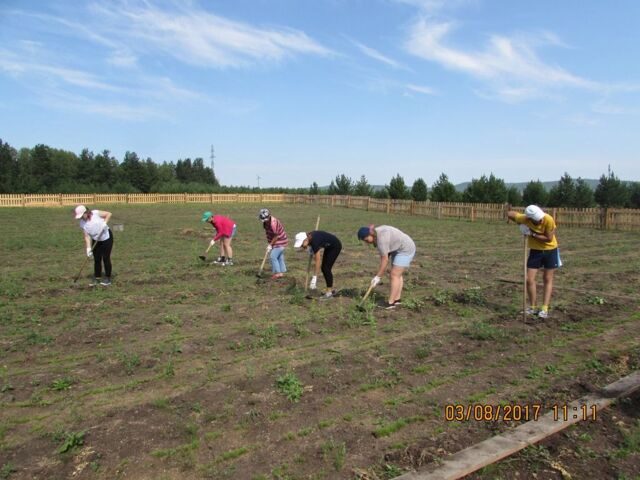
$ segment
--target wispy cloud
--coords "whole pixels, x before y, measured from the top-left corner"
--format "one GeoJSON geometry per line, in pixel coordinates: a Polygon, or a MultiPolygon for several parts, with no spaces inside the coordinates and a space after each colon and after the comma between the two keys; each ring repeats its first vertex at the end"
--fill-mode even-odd
{"type": "Polygon", "coordinates": [[[417,8],[426,13],[434,13],[446,9],[455,9],[464,6],[477,3],[479,0],[395,0],[397,3],[406,4],[417,8]]]}
{"type": "Polygon", "coordinates": [[[407,68],[403,66],[403,65],[389,57],[384,55],[378,51],[361,43],[356,41],[352,41],[354,44],[362,53],[371,58],[389,66],[396,69],[400,69],[407,68]]]}
{"type": "Polygon", "coordinates": [[[116,33],[121,37],[127,38],[129,47],[140,54],[164,53],[182,62],[205,67],[227,68],[232,67],[246,67],[253,64],[280,60],[299,54],[327,56],[332,54],[331,50],[323,46],[301,31],[285,27],[275,28],[263,28],[246,23],[231,20],[202,9],[192,3],[178,3],[172,8],[161,8],[150,2],[113,2],[93,5],[92,11],[104,21],[100,28],[116,33]]]}
{"type": "Polygon", "coordinates": [[[484,47],[475,51],[452,47],[446,41],[456,26],[450,22],[440,22],[419,18],[410,28],[405,46],[408,52],[422,59],[437,63],[447,69],[461,72],[485,83],[490,92],[483,96],[499,98],[508,102],[516,102],[532,98],[550,96],[549,89],[570,87],[598,91],[604,88],[600,83],[575,75],[560,67],[546,63],[539,57],[536,48],[541,45],[560,45],[562,41],[550,32],[543,32],[537,35],[531,34],[518,36],[490,35],[484,47]]]}
{"type": "Polygon", "coordinates": [[[423,85],[407,84],[406,89],[412,92],[414,92],[427,95],[436,95],[437,93],[433,88],[426,86],[423,85]]]}

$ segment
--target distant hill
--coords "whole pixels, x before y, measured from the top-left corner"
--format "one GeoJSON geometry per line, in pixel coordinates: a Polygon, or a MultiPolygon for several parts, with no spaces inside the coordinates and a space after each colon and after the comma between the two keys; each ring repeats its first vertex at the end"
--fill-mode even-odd
{"type": "MultiPolygon", "coordinates": [[[[520,182],[512,183],[505,182],[506,188],[516,187],[521,193],[526,186],[530,182],[520,182]]],[[[599,182],[599,179],[583,179],[594,191],[599,182]]],[[[549,191],[550,189],[558,184],[558,181],[547,181],[542,183],[546,190],[549,191]]],[[[458,192],[463,192],[471,182],[463,182],[465,183],[456,184],[455,187],[458,192]]],[[[625,183],[631,183],[626,181],[625,181],[625,183]]]]}

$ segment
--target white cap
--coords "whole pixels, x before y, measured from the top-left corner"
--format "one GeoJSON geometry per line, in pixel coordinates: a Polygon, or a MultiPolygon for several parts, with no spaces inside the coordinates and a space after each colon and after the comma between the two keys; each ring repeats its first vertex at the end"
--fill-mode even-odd
{"type": "Polygon", "coordinates": [[[295,235],[294,249],[295,248],[300,248],[307,237],[307,236],[306,232],[300,232],[295,235]]]}
{"type": "Polygon", "coordinates": [[[525,215],[529,218],[536,222],[539,222],[544,216],[545,215],[542,209],[536,205],[530,205],[526,207],[525,211],[525,215]]]}
{"type": "Polygon", "coordinates": [[[75,219],[80,219],[87,210],[87,208],[83,205],[78,205],[74,210],[75,215],[75,219]]]}

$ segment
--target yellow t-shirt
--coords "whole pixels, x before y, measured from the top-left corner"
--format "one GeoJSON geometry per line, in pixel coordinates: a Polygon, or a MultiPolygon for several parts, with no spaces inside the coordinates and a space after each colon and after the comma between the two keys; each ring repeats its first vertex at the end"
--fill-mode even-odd
{"type": "MultiPolygon", "coordinates": [[[[538,224],[533,223],[525,214],[517,214],[515,218],[516,223],[526,225],[533,233],[540,234],[545,234],[554,231],[556,227],[555,221],[551,215],[545,214],[541,222],[538,224]]],[[[551,242],[543,241],[529,236],[528,241],[528,245],[530,249],[543,250],[552,250],[558,247],[558,243],[554,232],[551,242]]]]}

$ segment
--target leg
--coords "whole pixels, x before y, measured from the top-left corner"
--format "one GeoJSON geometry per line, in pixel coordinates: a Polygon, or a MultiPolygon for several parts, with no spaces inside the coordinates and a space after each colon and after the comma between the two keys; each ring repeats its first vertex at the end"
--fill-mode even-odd
{"type": "Polygon", "coordinates": [[[271,250],[270,255],[270,259],[272,267],[272,273],[276,274],[281,273],[281,268],[280,263],[279,256],[283,249],[280,247],[276,247],[271,250]]]}
{"type": "Polygon", "coordinates": [[[333,289],[333,279],[332,268],[341,250],[341,247],[334,247],[329,249],[325,249],[323,256],[321,268],[326,284],[328,290],[333,289]]]}
{"type": "Polygon", "coordinates": [[[552,294],[553,286],[553,282],[555,269],[545,269],[543,273],[544,291],[543,301],[543,305],[549,306],[552,294]]]}
{"type": "Polygon", "coordinates": [[[97,278],[101,277],[102,271],[103,246],[104,242],[93,242],[93,246],[94,268],[94,276],[97,278]]]}
{"type": "Polygon", "coordinates": [[[402,276],[405,269],[404,267],[392,266],[390,274],[390,292],[389,296],[388,303],[391,304],[400,299],[402,291],[403,284],[403,280],[402,276]]]}
{"type": "Polygon", "coordinates": [[[280,249],[280,253],[278,257],[280,271],[281,273],[285,273],[287,271],[285,261],[285,251],[284,247],[280,249]]]}
{"type": "Polygon", "coordinates": [[[527,292],[529,300],[530,307],[535,307],[537,299],[536,282],[536,276],[539,269],[529,268],[527,270],[527,278],[526,282],[527,286],[527,292]]]}
{"type": "Polygon", "coordinates": [[[233,254],[231,244],[231,238],[229,237],[222,237],[222,248],[226,251],[226,255],[227,259],[231,259],[233,258],[233,254]]]}
{"type": "Polygon", "coordinates": [[[103,242],[103,260],[105,269],[105,273],[106,277],[110,278],[112,274],[112,266],[110,258],[111,253],[113,246],[113,236],[110,231],[110,238],[103,242]]]}

